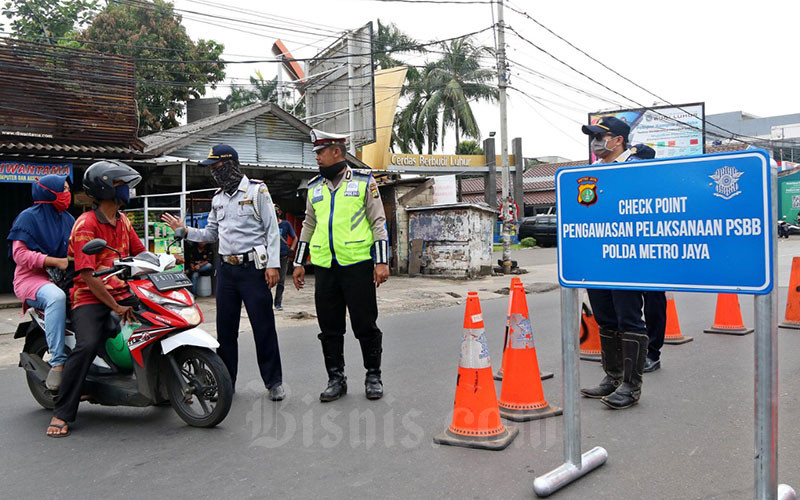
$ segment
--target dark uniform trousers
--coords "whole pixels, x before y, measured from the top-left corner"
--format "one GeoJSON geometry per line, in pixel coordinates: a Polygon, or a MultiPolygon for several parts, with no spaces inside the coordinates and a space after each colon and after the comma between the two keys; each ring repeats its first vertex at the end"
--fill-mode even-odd
{"type": "MultiPolygon", "coordinates": [[[[75,308],[72,312],[71,317],[76,339],[76,346],[70,353],[64,366],[62,377],[62,383],[59,388],[54,410],[54,416],[67,422],[75,421],[85,379],[99,350],[110,335],[106,328],[107,323],[112,310],[104,304],[88,304],[75,308]]],[[[118,301],[120,305],[136,308],[140,303],[134,296],[118,301]]]]}
{"type": "Polygon", "coordinates": [[[256,349],[257,360],[261,376],[266,387],[271,388],[282,383],[282,370],[277,336],[272,305],[272,297],[268,284],[265,280],[265,270],[256,269],[253,262],[248,262],[242,265],[231,265],[220,261],[217,270],[217,287],[216,294],[217,316],[217,335],[220,345],[218,352],[229,372],[235,387],[238,363],[238,339],[242,301],[245,306],[253,332],[256,349]]]}
{"type": "Polygon", "coordinates": [[[346,331],[346,320],[345,309],[349,310],[352,329],[356,338],[360,340],[368,340],[382,334],[377,325],[378,310],[377,306],[376,289],[373,279],[374,264],[371,259],[354,265],[341,266],[334,262],[330,268],[315,266],[315,302],[322,339],[326,337],[343,337],[346,331]]]}
{"type": "Polygon", "coordinates": [[[644,294],[644,312],[647,331],[649,339],[647,357],[653,361],[658,361],[660,358],[660,351],[664,343],[666,323],[666,314],[667,302],[665,292],[653,291],[646,291],[644,294]]]}
{"type": "Polygon", "coordinates": [[[643,303],[643,291],[629,290],[611,290],[587,289],[588,295],[595,318],[601,328],[621,332],[647,334],[645,322],[642,317],[643,303]]]}

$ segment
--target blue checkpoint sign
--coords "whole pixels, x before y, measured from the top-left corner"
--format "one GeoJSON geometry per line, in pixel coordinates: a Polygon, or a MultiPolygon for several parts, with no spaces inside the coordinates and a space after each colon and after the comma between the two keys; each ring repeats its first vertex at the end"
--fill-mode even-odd
{"type": "Polygon", "coordinates": [[[558,210],[558,271],[560,284],[565,287],[579,288],[666,290],[725,293],[766,294],[773,288],[771,171],[769,157],[765,150],[748,150],[739,152],[703,155],[699,156],[562,168],[556,172],[556,195],[558,210]]]}

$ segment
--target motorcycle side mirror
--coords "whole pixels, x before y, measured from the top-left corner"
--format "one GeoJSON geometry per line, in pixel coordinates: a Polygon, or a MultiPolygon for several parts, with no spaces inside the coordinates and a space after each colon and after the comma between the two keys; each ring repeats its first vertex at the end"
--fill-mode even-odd
{"type": "Polygon", "coordinates": [[[87,255],[95,255],[99,253],[107,247],[107,242],[102,239],[98,238],[92,240],[84,245],[82,249],[82,252],[87,255]]]}
{"type": "Polygon", "coordinates": [[[184,227],[180,227],[174,230],[174,236],[175,240],[181,240],[185,238],[187,234],[187,230],[184,227]]]}

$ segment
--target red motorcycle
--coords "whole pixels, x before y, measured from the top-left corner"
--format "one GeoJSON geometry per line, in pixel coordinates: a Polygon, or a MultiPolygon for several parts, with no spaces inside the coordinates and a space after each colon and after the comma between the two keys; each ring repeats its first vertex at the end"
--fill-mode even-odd
{"type": "MultiPolygon", "coordinates": [[[[214,350],[220,345],[214,338],[199,327],[204,318],[190,291],[191,282],[183,272],[166,271],[175,265],[175,258],[167,253],[161,255],[145,252],[133,257],[119,258],[110,269],[95,272],[94,276],[108,278],[115,276],[126,281],[131,291],[141,303],[134,311],[136,322],[122,326],[119,316],[112,313],[105,327],[109,338],[94,360],[84,385],[84,393],[90,402],[103,405],[143,407],[169,403],[186,424],[198,427],[214,427],[226,417],[231,407],[233,390],[231,379],[226,367],[214,350]]],[[[45,381],[49,370],[47,345],[44,330],[44,315],[41,311],[30,309],[31,320],[19,325],[14,338],[25,338],[19,366],[25,369],[29,388],[36,401],[47,410],[54,407],[54,394],[46,388],[45,381]]],[[[83,253],[94,255],[108,248],[120,254],[101,239],[94,239],[84,246],[83,253]]],[[[65,344],[68,352],[75,346],[75,337],[68,314],[65,344]]]]}

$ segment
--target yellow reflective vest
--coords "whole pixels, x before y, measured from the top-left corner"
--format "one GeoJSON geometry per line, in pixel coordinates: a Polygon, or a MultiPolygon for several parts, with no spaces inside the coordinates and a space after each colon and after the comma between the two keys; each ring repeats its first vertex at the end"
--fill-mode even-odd
{"type": "Polygon", "coordinates": [[[371,175],[354,171],[351,179],[343,181],[333,194],[321,176],[309,183],[309,192],[316,219],[316,226],[309,243],[310,257],[312,264],[330,269],[333,260],[344,267],[371,259],[371,249],[374,242],[371,226],[366,216],[366,200],[371,175]]]}

